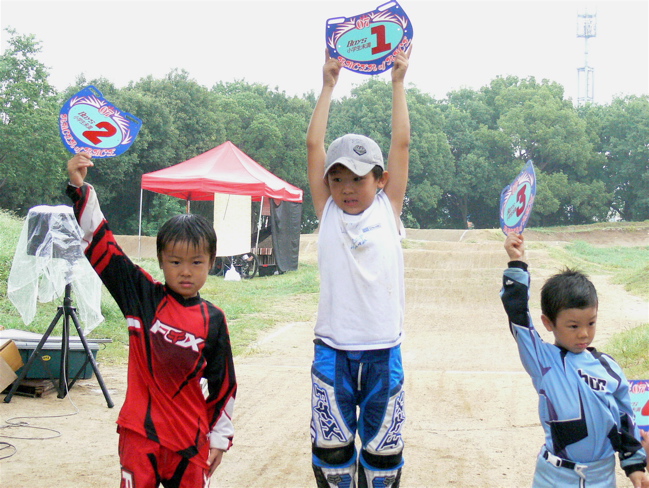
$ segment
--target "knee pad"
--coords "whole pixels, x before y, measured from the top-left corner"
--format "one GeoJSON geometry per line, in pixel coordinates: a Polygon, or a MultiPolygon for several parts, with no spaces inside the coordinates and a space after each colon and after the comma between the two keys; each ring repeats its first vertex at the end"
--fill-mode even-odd
{"type": "Polygon", "coordinates": [[[351,460],[355,460],[356,451],[353,443],[344,446],[332,448],[325,448],[312,445],[312,452],[314,459],[314,464],[321,465],[347,465],[351,460]]]}
{"type": "Polygon", "coordinates": [[[312,446],[312,464],[317,486],[319,488],[355,488],[356,462],[356,453],[354,444],[337,448],[319,448],[316,446],[312,446]]]}
{"type": "Polygon", "coordinates": [[[398,488],[400,485],[400,480],[403,463],[402,453],[386,456],[382,456],[371,454],[366,451],[362,451],[359,462],[358,473],[358,488],[398,488]]]}

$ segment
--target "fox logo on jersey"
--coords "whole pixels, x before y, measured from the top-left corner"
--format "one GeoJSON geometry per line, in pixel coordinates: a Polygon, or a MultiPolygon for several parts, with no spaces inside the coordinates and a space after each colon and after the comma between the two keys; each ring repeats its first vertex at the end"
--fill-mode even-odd
{"type": "Polygon", "coordinates": [[[194,352],[199,352],[199,345],[204,342],[204,339],[195,336],[185,331],[177,329],[163,323],[158,319],[154,324],[150,331],[153,334],[161,334],[167,342],[186,348],[191,348],[194,352]]]}
{"type": "Polygon", "coordinates": [[[607,383],[605,379],[593,377],[585,373],[580,369],[578,369],[578,373],[581,378],[588,384],[590,388],[596,391],[605,391],[607,383]]]}

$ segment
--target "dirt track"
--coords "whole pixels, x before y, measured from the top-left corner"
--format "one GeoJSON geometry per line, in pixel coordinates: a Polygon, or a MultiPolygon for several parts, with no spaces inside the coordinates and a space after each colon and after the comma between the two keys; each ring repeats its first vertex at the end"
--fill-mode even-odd
{"type": "MultiPolygon", "coordinates": [[[[543,440],[536,410],[537,399],[528,377],[523,371],[498,298],[502,270],[507,261],[499,231],[411,231],[405,252],[407,281],[406,335],[403,349],[406,374],[407,408],[405,467],[401,485],[408,488],[469,487],[502,488],[530,486],[535,456],[543,440]]],[[[210,486],[225,488],[313,487],[308,428],[310,413],[310,364],[312,353],[312,322],[284,324],[261,338],[247,353],[235,358],[239,387],[235,415],[235,446],[226,456],[210,486]]],[[[117,407],[109,410],[94,378],[76,385],[69,396],[80,408],[77,416],[48,419],[27,419],[31,424],[56,429],[63,434],[54,440],[0,439],[18,446],[17,454],[0,462],[0,486],[9,488],[48,487],[117,487],[119,474],[114,420],[123,401],[126,373],[123,367],[99,366],[117,407]]],[[[626,293],[620,286],[610,284],[605,276],[592,276],[601,298],[597,346],[613,333],[649,322],[649,304],[626,293]]],[[[527,253],[533,275],[533,317],[539,317],[538,294],[542,280],[561,266],[548,257],[547,249],[572,236],[528,233],[527,241],[538,240],[527,253]]],[[[0,421],[19,415],[65,414],[74,410],[70,402],[52,395],[39,399],[16,397],[8,404],[0,403],[0,421]]],[[[615,235],[615,244],[649,245],[649,236],[645,230],[615,235]]],[[[315,260],[315,236],[303,236],[301,260],[315,260]]],[[[9,429],[12,435],[44,437],[50,434],[32,429],[9,429]]],[[[606,236],[592,235],[597,244],[607,244],[606,236]]],[[[621,476],[618,487],[631,486],[621,476]]],[[[578,239],[589,240],[582,232],[578,239]]]]}

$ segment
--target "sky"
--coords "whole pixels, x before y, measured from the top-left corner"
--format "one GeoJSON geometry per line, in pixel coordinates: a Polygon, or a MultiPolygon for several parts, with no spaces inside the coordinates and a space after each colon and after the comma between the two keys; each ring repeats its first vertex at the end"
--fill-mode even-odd
{"type": "MultiPolygon", "coordinates": [[[[82,73],[88,81],[102,76],[120,88],[149,75],[160,79],[174,69],[185,69],[191,78],[207,88],[220,81],[244,80],[249,83],[258,83],[298,97],[311,91],[320,93],[325,49],[325,26],[328,18],[353,16],[376,9],[384,1],[293,0],[289,1],[251,0],[0,0],[1,50],[6,50],[7,26],[22,34],[33,34],[43,47],[38,59],[49,68],[51,82],[59,92],[73,84],[82,73]]],[[[578,100],[577,69],[585,65],[585,39],[577,37],[578,14],[597,14],[597,36],[588,40],[588,65],[594,69],[594,102],[607,105],[614,96],[649,94],[649,1],[641,0],[572,1],[568,0],[400,0],[400,4],[413,24],[413,49],[406,81],[437,99],[443,99],[450,91],[466,88],[477,90],[498,76],[536,77],[562,83],[566,98],[578,100]]],[[[334,97],[348,96],[352,87],[365,81],[368,76],[343,70],[334,97]]],[[[389,72],[378,76],[389,80],[389,72]]]]}

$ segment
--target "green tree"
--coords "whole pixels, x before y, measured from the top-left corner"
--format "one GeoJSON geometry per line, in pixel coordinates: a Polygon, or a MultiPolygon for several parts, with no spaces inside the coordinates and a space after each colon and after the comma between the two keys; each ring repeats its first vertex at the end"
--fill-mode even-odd
{"type": "Polygon", "coordinates": [[[59,101],[55,92],[49,83],[47,69],[36,57],[41,50],[40,42],[32,35],[18,35],[15,30],[7,29],[9,36],[7,49],[0,57],[0,207],[25,215],[31,207],[41,204],[54,204],[63,202],[64,163],[66,155],[59,135],[58,126],[59,101]]]}
{"type": "Polygon", "coordinates": [[[562,172],[546,173],[538,168],[536,172],[537,180],[537,190],[534,208],[531,218],[531,225],[543,226],[580,224],[585,222],[602,221],[606,219],[608,212],[610,200],[610,194],[606,192],[603,181],[595,180],[590,183],[571,182],[569,176],[562,172]]]}
{"type": "Polygon", "coordinates": [[[516,161],[512,154],[511,140],[494,122],[490,115],[494,109],[486,104],[487,99],[483,93],[465,89],[448,94],[448,100],[442,106],[444,117],[444,130],[448,138],[453,158],[452,182],[447,186],[443,199],[449,226],[459,228],[466,227],[468,219],[477,227],[493,227],[498,225],[499,208],[499,196],[502,189],[520,169],[518,168],[520,161],[516,161]]]}
{"type": "Polygon", "coordinates": [[[409,88],[407,92],[411,125],[410,167],[409,180],[404,208],[404,220],[410,226],[423,228],[448,227],[448,217],[447,210],[443,204],[443,198],[452,184],[454,177],[453,157],[447,136],[444,132],[444,116],[439,104],[431,97],[415,88],[409,88]]]}
{"type": "Polygon", "coordinates": [[[602,107],[597,110],[599,122],[599,132],[601,144],[600,150],[607,159],[604,167],[605,179],[608,189],[614,193],[612,207],[624,220],[637,221],[649,219],[649,96],[629,96],[614,99],[610,106],[602,107]]]}
{"type": "Polygon", "coordinates": [[[186,160],[210,149],[221,143],[224,136],[223,127],[215,98],[209,89],[199,84],[184,70],[172,70],[165,78],[157,80],[149,76],[130,86],[131,89],[141,92],[153,97],[160,103],[164,104],[173,117],[172,124],[178,134],[171,142],[175,150],[175,161],[163,162],[159,160],[158,164],[164,165],[157,169],[186,160]]]}
{"type": "Polygon", "coordinates": [[[605,192],[600,177],[605,158],[597,151],[585,122],[578,114],[570,102],[563,99],[563,89],[560,85],[545,80],[538,84],[533,77],[517,81],[511,76],[504,85],[501,80],[496,80],[483,93],[491,95],[498,117],[498,125],[510,138],[514,157],[523,161],[532,159],[538,171],[549,175],[564,174],[566,179],[556,176],[552,178],[563,180],[564,186],[547,185],[544,191],[557,193],[541,195],[532,217],[532,224],[540,223],[544,225],[581,224],[606,219],[612,194],[605,192]],[[551,213],[543,204],[544,199],[560,201],[559,213],[551,213]]]}

